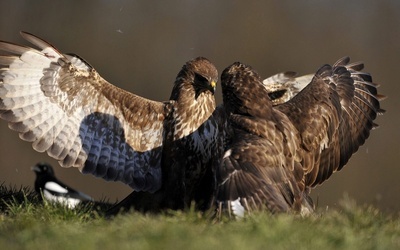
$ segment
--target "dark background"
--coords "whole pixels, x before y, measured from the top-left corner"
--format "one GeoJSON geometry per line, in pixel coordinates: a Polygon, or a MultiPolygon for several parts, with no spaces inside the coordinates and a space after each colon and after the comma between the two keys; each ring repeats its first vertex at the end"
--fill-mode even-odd
{"type": "MultiPolygon", "coordinates": [[[[333,63],[342,56],[349,55],[353,61],[364,61],[368,72],[372,73],[375,82],[381,83],[380,92],[390,97],[381,104],[388,112],[377,119],[380,128],[373,131],[369,139],[352,158],[346,167],[312,192],[320,207],[335,207],[345,192],[361,204],[373,204],[385,211],[397,213],[400,208],[400,171],[398,162],[400,153],[399,111],[400,103],[400,85],[398,78],[400,55],[400,0],[318,1],[161,1],[20,1],[14,0],[0,2],[0,39],[13,42],[27,44],[19,35],[20,30],[28,31],[44,38],[64,52],[74,52],[89,61],[105,79],[118,86],[148,98],[161,101],[168,99],[176,75],[184,63],[193,57],[202,56],[209,58],[221,71],[236,60],[252,65],[264,78],[281,71],[292,70],[304,74],[314,72],[324,63],[333,63]]],[[[96,198],[108,197],[112,201],[122,198],[130,192],[130,188],[121,183],[109,183],[91,176],[81,174],[75,169],[63,169],[45,154],[36,153],[29,143],[21,141],[16,133],[9,130],[5,122],[0,121],[0,183],[13,186],[33,186],[34,174],[29,168],[39,161],[46,161],[54,165],[57,176],[68,184],[96,198]]],[[[220,87],[217,93],[217,101],[221,102],[220,87]]]]}

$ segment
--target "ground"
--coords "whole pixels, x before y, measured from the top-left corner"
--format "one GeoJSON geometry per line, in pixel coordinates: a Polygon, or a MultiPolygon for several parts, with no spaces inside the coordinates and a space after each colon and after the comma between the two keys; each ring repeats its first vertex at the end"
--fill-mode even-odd
{"type": "Polygon", "coordinates": [[[313,216],[303,217],[289,214],[273,215],[262,213],[255,214],[241,220],[231,220],[227,218],[215,220],[192,209],[177,212],[173,211],[158,215],[141,214],[133,211],[108,220],[101,215],[107,206],[100,207],[89,204],[83,205],[74,210],[70,210],[60,206],[40,202],[36,194],[26,188],[22,189],[13,189],[1,187],[0,192],[0,245],[7,249],[132,249],[268,249],[400,249],[400,219],[394,215],[384,214],[374,207],[357,205],[353,200],[346,198],[342,200],[339,209],[318,211],[313,216]]]}

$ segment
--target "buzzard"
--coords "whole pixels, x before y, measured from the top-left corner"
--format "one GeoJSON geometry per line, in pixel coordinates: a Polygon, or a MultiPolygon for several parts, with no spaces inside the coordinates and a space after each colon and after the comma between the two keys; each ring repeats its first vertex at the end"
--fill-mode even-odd
{"type": "Polygon", "coordinates": [[[0,118],[6,121],[11,129],[18,132],[21,139],[30,142],[36,151],[45,152],[51,157],[59,161],[61,167],[75,167],[84,173],[94,175],[110,181],[120,181],[132,187],[135,191],[152,193],[147,198],[152,201],[150,207],[154,209],[169,208],[176,209],[184,207],[185,203],[194,199],[198,204],[203,200],[209,201],[213,191],[210,185],[208,192],[196,188],[203,182],[212,185],[214,177],[211,166],[215,164],[213,155],[218,152],[217,144],[218,126],[213,114],[215,107],[214,91],[218,77],[217,69],[207,59],[200,57],[187,62],[178,74],[172,90],[170,100],[163,102],[152,101],[118,88],[101,77],[91,65],[75,54],[63,54],[47,42],[29,33],[21,32],[22,37],[39,48],[40,50],[7,42],[0,42],[0,50],[7,54],[0,56],[0,118]]]}
{"type": "Polygon", "coordinates": [[[223,71],[221,79],[224,107],[227,117],[227,129],[226,142],[222,160],[216,171],[217,183],[216,199],[219,215],[225,211],[231,216],[240,217],[254,210],[267,209],[273,213],[295,211],[304,214],[313,211],[313,204],[309,194],[311,188],[322,183],[335,172],[341,170],[355,151],[366,141],[371,129],[378,127],[373,121],[377,115],[383,113],[379,102],[384,96],[377,93],[377,84],[373,83],[370,75],[360,71],[364,68],[362,63],[349,63],[349,58],[345,57],[337,61],[333,66],[327,65],[322,66],[313,77],[306,76],[302,79],[310,78],[310,82],[296,88],[289,86],[298,86],[297,81],[290,80],[294,84],[284,85],[293,75],[281,74],[262,82],[260,76],[249,66],[239,63],[235,63],[223,71]],[[292,94],[285,96],[280,93],[291,92],[292,94]]]}
{"type": "Polygon", "coordinates": [[[0,49],[8,54],[0,58],[0,118],[8,122],[10,128],[18,132],[21,139],[32,142],[33,148],[58,160],[62,167],[77,167],[84,173],[92,174],[105,180],[120,181],[132,187],[135,191],[111,210],[111,214],[130,206],[140,210],[180,209],[189,205],[193,199],[201,209],[206,209],[216,200],[219,212],[227,211],[237,217],[253,210],[265,208],[273,212],[290,211],[308,212],[314,208],[308,195],[310,188],[323,182],[334,172],[340,170],[368,136],[370,130],[377,126],[373,121],[378,113],[383,113],[378,104],[382,96],[377,93],[376,86],[369,75],[360,71],[364,65],[357,63],[349,64],[349,58],[343,58],[332,66],[324,65],[313,77],[295,78],[293,73],[278,74],[262,82],[256,72],[248,66],[236,63],[224,70],[221,77],[224,103],[216,108],[214,93],[218,75],[216,68],[205,58],[200,57],[187,62],[178,74],[169,100],[164,102],[152,101],[120,89],[104,80],[90,64],[75,54],[63,54],[47,42],[31,34],[22,32],[23,37],[41,50],[0,41],[0,49]]]}

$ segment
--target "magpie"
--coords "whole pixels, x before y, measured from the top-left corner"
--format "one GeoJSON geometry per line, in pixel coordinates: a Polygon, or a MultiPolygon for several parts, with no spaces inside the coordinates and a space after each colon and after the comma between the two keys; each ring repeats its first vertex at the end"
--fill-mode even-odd
{"type": "Polygon", "coordinates": [[[81,192],[75,190],[58,180],[55,176],[52,166],[46,163],[38,163],[31,168],[36,174],[35,186],[35,190],[40,196],[48,201],[57,203],[61,203],[69,208],[74,208],[83,201],[94,201],[91,197],[81,192]]]}

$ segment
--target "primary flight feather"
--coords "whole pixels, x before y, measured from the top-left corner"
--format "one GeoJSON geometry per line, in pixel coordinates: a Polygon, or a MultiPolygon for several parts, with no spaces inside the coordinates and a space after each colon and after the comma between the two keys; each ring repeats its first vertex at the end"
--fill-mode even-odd
{"type": "Polygon", "coordinates": [[[227,132],[225,150],[221,163],[217,170],[217,186],[216,199],[219,213],[226,211],[231,215],[242,217],[247,212],[266,209],[272,212],[283,212],[296,211],[304,214],[313,211],[313,203],[309,196],[310,188],[322,183],[345,165],[353,153],[364,143],[370,132],[377,125],[373,122],[377,115],[385,112],[380,107],[380,100],[385,97],[377,93],[377,84],[373,83],[369,74],[361,72],[363,63],[349,63],[348,57],[339,60],[333,66],[323,65],[311,79],[309,83],[293,89],[278,82],[275,88],[271,88],[271,81],[262,81],[257,72],[249,66],[241,63],[235,63],[224,70],[221,77],[224,106],[227,118],[227,132]],[[271,94],[280,89],[295,93],[288,96],[282,95],[271,101],[271,94]]]}
{"type": "Polygon", "coordinates": [[[241,216],[254,210],[266,209],[272,212],[296,211],[306,213],[313,210],[313,204],[309,196],[310,188],[322,183],[345,165],[351,156],[365,141],[374,127],[377,114],[383,113],[379,103],[384,97],[377,93],[377,84],[373,83],[370,75],[361,71],[364,65],[360,63],[350,63],[348,58],[341,59],[333,65],[324,65],[313,75],[298,77],[292,72],[278,74],[263,81],[252,67],[236,62],[223,71],[221,78],[224,103],[216,107],[214,95],[218,74],[214,65],[205,58],[199,57],[187,62],[178,73],[169,100],[163,102],[153,101],[128,92],[111,84],[101,77],[91,65],[75,54],[64,54],[45,41],[31,34],[23,32],[20,35],[40,49],[0,41],[0,49],[7,54],[0,56],[0,118],[8,122],[10,128],[18,132],[21,139],[31,142],[35,150],[46,153],[65,167],[76,167],[82,171],[107,180],[120,181],[132,187],[135,191],[111,210],[111,214],[130,207],[145,211],[158,211],[162,209],[183,209],[195,201],[199,208],[207,210],[215,201],[219,212],[227,211],[232,215],[241,216]]]}
{"type": "Polygon", "coordinates": [[[170,100],[163,102],[153,101],[128,92],[111,84],[101,77],[91,65],[74,54],[64,54],[45,41],[29,33],[21,32],[22,37],[40,49],[36,49],[7,42],[0,42],[0,49],[7,54],[0,56],[1,73],[0,80],[0,117],[8,123],[10,128],[18,132],[21,139],[31,142],[35,151],[44,152],[59,161],[62,167],[77,167],[84,173],[92,174],[105,180],[120,181],[130,186],[136,191],[158,193],[152,198],[158,207],[183,208],[183,202],[205,196],[209,199],[210,194],[203,195],[195,188],[201,181],[214,160],[211,156],[215,152],[218,129],[212,115],[215,109],[214,91],[218,76],[217,70],[207,59],[200,57],[187,62],[179,72],[173,87],[170,100]]]}

